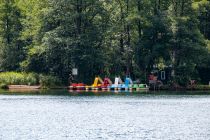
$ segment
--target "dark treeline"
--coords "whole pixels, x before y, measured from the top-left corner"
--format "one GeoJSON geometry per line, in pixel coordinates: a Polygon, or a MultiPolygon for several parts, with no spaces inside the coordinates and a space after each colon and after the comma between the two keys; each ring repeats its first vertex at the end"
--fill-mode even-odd
{"type": "Polygon", "coordinates": [[[73,67],[79,68],[79,75],[78,80],[88,82],[92,80],[96,75],[107,76],[123,75],[130,74],[133,79],[139,78],[145,81],[145,74],[149,74],[155,67],[160,70],[169,67],[171,68],[171,80],[181,83],[190,79],[195,79],[201,82],[207,82],[210,71],[210,2],[207,0],[0,0],[0,68],[4,71],[20,71],[42,73],[48,74],[60,77],[63,81],[67,81],[73,67]]]}

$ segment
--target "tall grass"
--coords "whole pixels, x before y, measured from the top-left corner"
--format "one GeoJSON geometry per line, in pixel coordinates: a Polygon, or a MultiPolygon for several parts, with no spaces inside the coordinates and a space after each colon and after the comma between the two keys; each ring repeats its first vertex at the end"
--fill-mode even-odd
{"type": "Polygon", "coordinates": [[[52,76],[33,73],[28,73],[20,72],[22,73],[16,72],[3,72],[1,73],[0,74],[0,88],[3,87],[5,87],[7,85],[40,85],[44,88],[48,88],[55,87],[62,85],[61,83],[62,83],[60,79],[56,77],[52,76]]]}
{"type": "Polygon", "coordinates": [[[39,82],[39,78],[38,78],[39,76],[37,74],[33,73],[26,73],[10,72],[3,72],[1,73],[0,74],[0,84],[13,85],[37,85],[39,82]]]}

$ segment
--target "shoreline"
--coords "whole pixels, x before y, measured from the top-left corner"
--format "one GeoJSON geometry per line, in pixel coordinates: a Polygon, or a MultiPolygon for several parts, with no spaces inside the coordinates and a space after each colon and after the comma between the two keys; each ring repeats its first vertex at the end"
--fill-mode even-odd
{"type": "MultiPolygon", "coordinates": [[[[182,87],[173,87],[165,86],[157,88],[150,87],[149,91],[210,91],[210,86],[208,85],[194,85],[196,86],[182,87]]],[[[68,86],[61,86],[47,87],[43,87],[40,85],[31,86],[27,85],[8,85],[5,87],[0,89],[13,90],[28,90],[26,91],[35,90],[40,90],[44,89],[55,90],[61,90],[63,89],[68,90],[68,86]]],[[[91,89],[90,91],[92,91],[91,89]]]]}

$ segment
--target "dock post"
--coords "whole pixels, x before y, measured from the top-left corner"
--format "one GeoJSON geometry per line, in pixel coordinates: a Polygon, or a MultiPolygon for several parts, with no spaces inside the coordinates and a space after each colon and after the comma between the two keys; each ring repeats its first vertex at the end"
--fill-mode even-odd
{"type": "Polygon", "coordinates": [[[117,88],[118,91],[121,91],[121,88],[117,88]]]}

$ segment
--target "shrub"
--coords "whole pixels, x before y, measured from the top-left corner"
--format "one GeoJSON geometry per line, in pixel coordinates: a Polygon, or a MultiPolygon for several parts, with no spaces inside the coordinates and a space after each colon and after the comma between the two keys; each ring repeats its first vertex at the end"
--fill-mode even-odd
{"type": "Polygon", "coordinates": [[[39,78],[39,82],[40,84],[43,88],[47,88],[59,86],[61,85],[61,80],[58,78],[54,76],[44,75],[40,75],[39,78]]]}
{"type": "Polygon", "coordinates": [[[8,84],[9,85],[40,85],[45,88],[52,87],[60,86],[61,84],[61,80],[58,78],[53,76],[45,75],[39,75],[35,73],[27,73],[9,72],[3,72],[1,73],[0,74],[0,88],[6,88],[8,84]]]}
{"type": "Polygon", "coordinates": [[[31,73],[26,73],[10,72],[4,72],[0,73],[0,84],[13,85],[37,85],[38,83],[37,74],[31,73]]]}
{"type": "Polygon", "coordinates": [[[200,90],[210,90],[210,86],[208,85],[196,85],[193,87],[189,87],[189,89],[200,90]]]}
{"type": "Polygon", "coordinates": [[[176,74],[175,79],[174,79],[176,83],[183,87],[187,87],[188,86],[191,79],[198,81],[199,81],[199,77],[197,72],[195,68],[195,65],[191,64],[186,65],[178,66],[176,69],[176,74]]]}
{"type": "Polygon", "coordinates": [[[1,89],[8,89],[8,86],[5,84],[1,83],[0,86],[1,89]]]}

